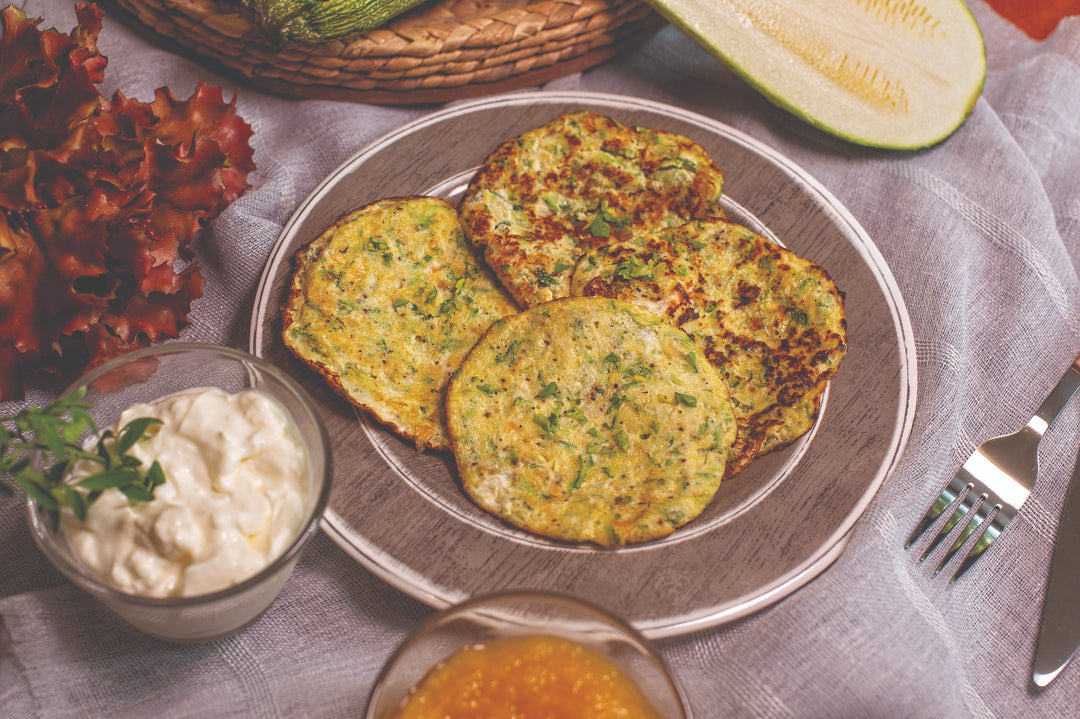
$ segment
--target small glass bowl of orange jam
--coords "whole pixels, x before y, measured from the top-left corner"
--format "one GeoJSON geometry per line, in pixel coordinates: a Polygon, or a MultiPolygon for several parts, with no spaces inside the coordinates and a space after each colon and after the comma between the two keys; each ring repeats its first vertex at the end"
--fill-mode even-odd
{"type": "Polygon", "coordinates": [[[689,711],[685,696],[671,672],[636,630],[597,606],[563,596],[531,592],[508,592],[473,599],[433,615],[404,641],[387,662],[376,681],[367,706],[367,719],[489,718],[516,716],[556,716],[562,719],[604,719],[619,717],[638,719],[688,719],[689,711]]]}

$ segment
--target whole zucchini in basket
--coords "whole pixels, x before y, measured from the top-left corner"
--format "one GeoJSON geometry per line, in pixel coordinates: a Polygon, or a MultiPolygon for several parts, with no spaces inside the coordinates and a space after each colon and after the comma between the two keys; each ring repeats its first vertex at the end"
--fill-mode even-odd
{"type": "Polygon", "coordinates": [[[373,29],[426,0],[243,0],[243,4],[250,11],[268,39],[279,44],[296,43],[317,43],[373,29]]]}

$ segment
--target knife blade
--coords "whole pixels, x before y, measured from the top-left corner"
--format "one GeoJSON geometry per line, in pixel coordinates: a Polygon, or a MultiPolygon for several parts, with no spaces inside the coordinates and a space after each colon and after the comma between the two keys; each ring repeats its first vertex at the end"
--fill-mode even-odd
{"type": "Polygon", "coordinates": [[[1040,687],[1045,687],[1053,681],[1071,660],[1080,642],[1080,454],[1069,485],[1059,524],[1033,667],[1033,682],[1040,687]]]}

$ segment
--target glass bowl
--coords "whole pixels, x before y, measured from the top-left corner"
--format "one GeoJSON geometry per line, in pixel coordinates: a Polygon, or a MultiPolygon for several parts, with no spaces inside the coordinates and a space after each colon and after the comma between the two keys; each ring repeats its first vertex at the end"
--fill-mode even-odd
{"type": "Polygon", "coordinates": [[[366,719],[391,719],[430,670],[464,647],[504,638],[543,635],[568,639],[596,652],[614,663],[642,693],[656,711],[657,716],[667,719],[689,719],[690,709],[681,688],[661,658],[656,655],[638,632],[603,609],[582,601],[557,594],[513,591],[475,598],[437,613],[422,624],[398,647],[381,670],[369,698],[366,719]]]}
{"type": "Polygon", "coordinates": [[[54,530],[48,512],[29,499],[27,503],[28,522],[35,542],[56,568],[75,584],[139,630],[160,639],[182,643],[210,642],[236,633],[256,621],[274,601],[293,570],[303,547],[315,534],[329,494],[333,463],[328,436],[319,414],[305,391],[282,370],[245,352],[221,346],[192,343],[166,343],[124,354],[93,369],[66,390],[66,394],[86,387],[84,401],[92,405],[88,412],[101,431],[116,423],[122,411],[135,404],[146,403],[172,393],[196,387],[216,387],[232,393],[253,387],[270,395],[286,410],[306,451],[310,481],[297,534],[282,554],[249,578],[221,590],[195,596],[157,598],[127,593],[96,579],[69,548],[62,534],[54,530]]]}

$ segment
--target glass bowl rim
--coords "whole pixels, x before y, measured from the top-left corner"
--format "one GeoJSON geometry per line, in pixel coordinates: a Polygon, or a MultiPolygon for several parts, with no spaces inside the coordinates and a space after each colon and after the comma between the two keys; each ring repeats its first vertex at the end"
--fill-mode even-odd
{"type": "MultiPolygon", "coordinates": [[[[692,719],[689,701],[678,679],[667,663],[652,647],[638,630],[606,609],[588,600],[556,592],[508,589],[476,595],[436,611],[411,630],[398,644],[383,664],[372,685],[363,719],[371,719],[375,701],[390,672],[410,648],[431,631],[459,615],[483,605],[506,599],[534,599],[570,606],[601,618],[615,628],[661,672],[668,686],[677,698],[683,714],[683,719],[692,719]]],[[[539,627],[534,633],[552,635],[539,627]]]]}
{"type": "Polygon", "coordinates": [[[27,519],[33,539],[45,556],[66,577],[83,588],[103,597],[145,607],[168,608],[194,607],[240,595],[271,577],[290,562],[317,531],[329,497],[333,475],[333,457],[328,433],[320,414],[305,389],[285,371],[271,363],[242,350],[226,346],[200,342],[167,342],[123,353],[88,371],[62,391],[59,396],[64,396],[92,382],[119,366],[145,357],[194,351],[208,352],[253,365],[256,369],[271,375],[293,393],[313,422],[316,432],[314,447],[305,442],[307,452],[321,451],[324,458],[323,483],[305,525],[285,551],[253,575],[237,583],[216,591],[197,595],[176,597],[153,597],[126,592],[99,580],[72,563],[52,545],[55,540],[43,538],[37,525],[41,521],[37,504],[31,497],[26,500],[27,519]]]}

